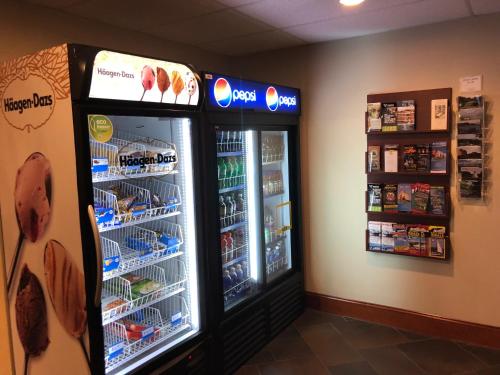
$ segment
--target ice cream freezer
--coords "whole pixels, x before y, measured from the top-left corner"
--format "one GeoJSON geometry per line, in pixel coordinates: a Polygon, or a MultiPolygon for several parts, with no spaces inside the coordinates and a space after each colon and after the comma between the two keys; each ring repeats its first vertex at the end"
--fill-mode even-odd
{"type": "Polygon", "coordinates": [[[6,287],[15,373],[46,374],[123,374],[152,370],[173,360],[199,346],[206,334],[205,273],[200,249],[203,239],[200,216],[200,185],[198,155],[200,105],[203,94],[198,74],[189,65],[78,45],[66,44],[0,64],[0,94],[2,106],[0,147],[2,184],[0,196],[6,287]]]}

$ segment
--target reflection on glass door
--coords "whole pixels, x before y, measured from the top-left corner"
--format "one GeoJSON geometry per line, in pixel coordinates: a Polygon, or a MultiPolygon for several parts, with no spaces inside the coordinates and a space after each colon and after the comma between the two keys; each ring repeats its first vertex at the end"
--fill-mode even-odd
{"type": "Polygon", "coordinates": [[[258,256],[260,249],[257,228],[257,221],[260,216],[257,203],[258,187],[255,170],[258,164],[256,148],[257,133],[252,131],[234,131],[222,130],[217,132],[218,203],[219,208],[220,244],[219,255],[222,260],[222,273],[224,300],[224,306],[226,311],[258,292],[258,256]]]}
{"type": "Polygon", "coordinates": [[[289,187],[288,139],[286,131],[262,131],[262,185],[264,232],[266,270],[268,282],[274,280],[292,267],[291,260],[291,239],[290,232],[292,228],[291,215],[291,205],[289,187]]]}

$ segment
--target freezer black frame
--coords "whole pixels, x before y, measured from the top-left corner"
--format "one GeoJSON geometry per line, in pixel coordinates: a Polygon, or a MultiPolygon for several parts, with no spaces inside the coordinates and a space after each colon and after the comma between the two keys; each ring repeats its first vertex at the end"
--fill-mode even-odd
{"type": "MultiPolygon", "coordinates": [[[[94,304],[95,285],[97,265],[92,231],[87,213],[87,207],[94,202],[90,158],[89,134],[86,115],[98,113],[106,115],[183,118],[189,118],[191,126],[193,173],[194,214],[196,222],[200,223],[202,216],[202,195],[203,175],[200,170],[200,134],[201,120],[200,105],[192,106],[192,110],[184,110],[186,106],[154,103],[88,98],[95,55],[103,49],[79,45],[69,44],[68,49],[70,70],[74,134],[75,140],[77,175],[77,185],[79,197],[79,209],[85,278],[89,332],[91,370],[92,374],[104,374],[104,342],[101,307],[94,304]]],[[[203,225],[196,225],[196,231],[199,311],[199,331],[194,334],[187,341],[177,344],[156,358],[133,370],[137,374],[147,374],[165,364],[177,358],[202,344],[208,333],[208,324],[206,302],[206,293],[207,265],[202,246],[205,236],[203,225]]],[[[200,104],[203,96],[201,82],[197,76],[200,92],[200,104]]],[[[123,53],[125,52],[104,49],[108,51],[123,53]]]]}

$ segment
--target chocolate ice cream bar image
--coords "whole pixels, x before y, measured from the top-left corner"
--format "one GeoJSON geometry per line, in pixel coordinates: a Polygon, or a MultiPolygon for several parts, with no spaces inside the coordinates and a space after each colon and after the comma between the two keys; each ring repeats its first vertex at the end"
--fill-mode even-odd
{"type": "Polygon", "coordinates": [[[41,285],[36,275],[31,272],[26,264],[23,267],[17,292],[15,305],[16,319],[16,324],[19,338],[25,352],[25,367],[24,374],[27,374],[28,364],[30,356],[34,357],[39,355],[46,350],[49,344],[46,303],[41,285]]]}
{"type": "Polygon", "coordinates": [[[79,340],[87,360],[88,356],[82,338],[86,330],[87,322],[86,299],[83,273],[79,269],[68,250],[62,244],[57,241],[52,239],[47,242],[44,255],[44,269],[46,285],[52,306],[59,321],[69,335],[79,340]]]}
{"type": "Polygon", "coordinates": [[[20,254],[22,245],[25,238],[34,243],[44,235],[51,216],[51,196],[52,190],[50,161],[42,154],[37,152],[32,154],[27,158],[22,166],[17,171],[14,196],[16,216],[20,232],[18,241],[8,280],[8,286],[9,292],[15,273],[16,265],[20,254]]]}

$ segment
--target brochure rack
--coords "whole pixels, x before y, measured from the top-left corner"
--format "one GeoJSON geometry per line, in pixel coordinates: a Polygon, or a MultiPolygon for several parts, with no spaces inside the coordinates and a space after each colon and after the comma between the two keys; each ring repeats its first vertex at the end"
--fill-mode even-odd
{"type": "Polygon", "coordinates": [[[422,242],[426,243],[426,250],[418,253],[393,249],[389,251],[385,250],[381,246],[380,250],[371,249],[369,245],[370,231],[366,229],[366,251],[388,254],[392,254],[441,260],[449,260],[450,252],[450,242],[449,238],[451,205],[450,192],[450,168],[451,164],[450,155],[451,126],[450,125],[452,92],[451,88],[377,94],[367,95],[367,103],[390,103],[407,100],[415,100],[415,130],[409,131],[368,131],[368,111],[365,116],[365,127],[367,138],[367,151],[369,146],[380,146],[379,160],[380,164],[380,171],[370,171],[368,163],[368,152],[365,159],[366,163],[365,169],[368,184],[409,184],[420,183],[444,187],[444,211],[442,215],[437,215],[430,212],[426,214],[417,214],[409,212],[372,212],[368,211],[368,199],[366,199],[367,221],[402,224],[445,227],[444,240],[444,248],[440,254],[432,253],[430,249],[430,239],[423,234],[422,242]],[[402,169],[403,157],[403,145],[431,144],[434,142],[445,142],[447,146],[446,165],[446,173],[437,173],[413,171],[406,171],[402,169]],[[447,99],[448,104],[446,118],[447,129],[433,130],[431,126],[431,106],[432,100],[447,99]],[[398,156],[398,172],[384,172],[384,145],[399,145],[398,156]]]}

